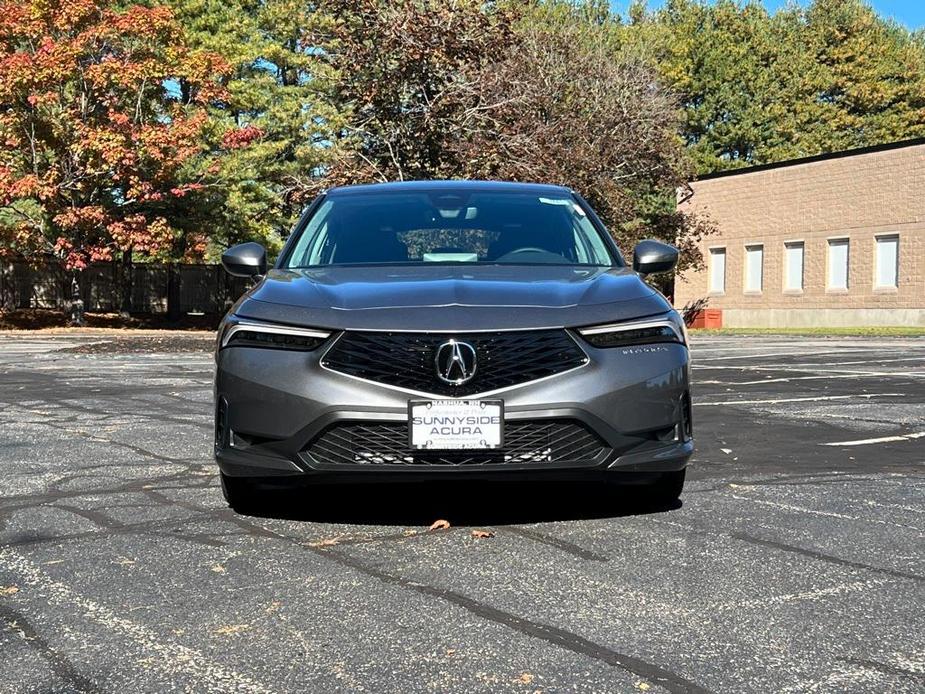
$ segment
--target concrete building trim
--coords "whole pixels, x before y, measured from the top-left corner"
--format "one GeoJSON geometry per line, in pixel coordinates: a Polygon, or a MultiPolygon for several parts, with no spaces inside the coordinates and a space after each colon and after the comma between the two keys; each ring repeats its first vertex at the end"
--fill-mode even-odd
{"type": "Polygon", "coordinates": [[[739,327],[774,328],[832,327],[886,327],[907,326],[914,327],[925,326],[925,309],[794,309],[728,309],[723,311],[723,326],[733,328],[739,327]]]}
{"type": "Polygon", "coordinates": [[[766,171],[775,169],[862,155],[872,153],[884,152],[919,145],[925,145],[925,137],[878,144],[865,147],[842,150],[815,155],[748,167],[726,170],[703,175],[699,177],[697,181],[702,181],[766,171]]]}
{"type": "Polygon", "coordinates": [[[714,174],[691,183],[692,193],[677,203],[680,210],[708,216],[719,230],[701,242],[705,268],[678,276],[675,287],[675,304],[680,307],[706,297],[709,308],[722,309],[724,325],[748,327],[902,325],[925,326],[925,138],[714,174]],[[713,263],[719,250],[723,250],[724,292],[713,291],[713,263]],[[749,246],[762,246],[760,256],[751,255],[752,272],[761,274],[760,289],[755,281],[749,281],[749,246]],[[788,263],[802,261],[802,275],[798,283],[799,268],[788,275],[788,263]],[[788,252],[788,245],[802,244],[802,248],[788,252]],[[846,262],[846,273],[833,263],[846,262]],[[845,239],[847,247],[832,243],[845,239]]]}

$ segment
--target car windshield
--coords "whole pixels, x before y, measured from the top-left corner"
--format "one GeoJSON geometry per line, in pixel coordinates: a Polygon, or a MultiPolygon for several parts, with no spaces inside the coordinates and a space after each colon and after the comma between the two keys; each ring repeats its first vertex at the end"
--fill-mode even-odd
{"type": "Polygon", "coordinates": [[[290,269],[334,265],[460,263],[498,264],[543,264],[611,266],[620,264],[583,208],[568,194],[555,195],[520,192],[473,192],[453,190],[434,190],[418,192],[365,193],[328,196],[316,209],[280,265],[290,269]]]}

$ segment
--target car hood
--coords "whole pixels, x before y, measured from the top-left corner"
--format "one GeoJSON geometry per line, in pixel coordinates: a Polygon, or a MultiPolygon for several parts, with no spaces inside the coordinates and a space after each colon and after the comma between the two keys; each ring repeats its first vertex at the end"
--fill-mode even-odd
{"type": "Polygon", "coordinates": [[[670,307],[666,300],[628,268],[585,268],[570,266],[485,266],[420,265],[408,267],[396,266],[332,267],[307,270],[273,270],[235,306],[235,313],[241,317],[337,329],[468,330],[579,326],[600,322],[624,320],[666,312],[670,307]]]}

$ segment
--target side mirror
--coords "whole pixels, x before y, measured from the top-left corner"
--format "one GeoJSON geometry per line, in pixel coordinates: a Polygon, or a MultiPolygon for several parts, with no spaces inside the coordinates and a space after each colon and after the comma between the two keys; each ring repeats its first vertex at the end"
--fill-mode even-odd
{"type": "Polygon", "coordinates": [[[266,274],[267,270],[266,252],[263,246],[254,242],[250,242],[237,245],[227,250],[222,254],[221,262],[226,271],[233,276],[250,277],[266,274]]]}
{"type": "Polygon", "coordinates": [[[643,275],[647,275],[671,270],[677,265],[679,253],[676,247],[654,240],[648,239],[640,242],[636,245],[633,255],[633,270],[643,275]]]}

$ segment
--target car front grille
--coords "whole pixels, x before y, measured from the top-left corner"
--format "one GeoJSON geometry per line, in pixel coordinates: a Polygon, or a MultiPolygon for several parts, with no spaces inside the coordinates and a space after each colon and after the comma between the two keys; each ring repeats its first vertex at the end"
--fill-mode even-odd
{"type": "Polygon", "coordinates": [[[411,448],[409,444],[408,424],[400,422],[342,422],[330,426],[311,442],[305,451],[314,462],[326,466],[452,466],[581,464],[590,465],[602,462],[611,450],[603,440],[576,420],[514,420],[505,423],[503,448],[488,450],[454,451],[426,451],[411,448]]]}
{"type": "Polygon", "coordinates": [[[453,334],[346,331],[340,336],[322,359],[322,365],[332,370],[384,384],[420,392],[455,397],[460,397],[525,383],[565,371],[587,363],[587,356],[565,329],[453,334]],[[474,378],[460,385],[451,385],[437,378],[436,357],[438,348],[452,338],[469,344],[475,349],[477,366],[474,378]]]}

